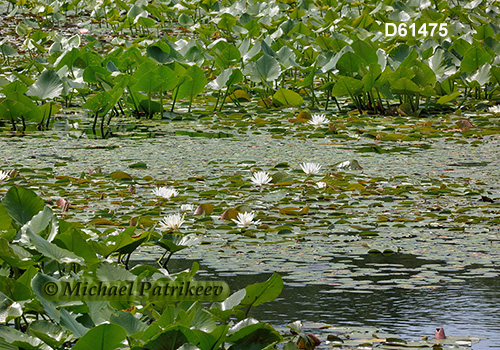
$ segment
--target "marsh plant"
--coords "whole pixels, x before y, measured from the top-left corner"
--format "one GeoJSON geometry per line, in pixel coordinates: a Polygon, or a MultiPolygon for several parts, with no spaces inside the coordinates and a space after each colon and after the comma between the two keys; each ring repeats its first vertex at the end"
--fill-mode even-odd
{"type": "MultiPolygon", "coordinates": [[[[284,286],[280,275],[274,274],[265,282],[253,284],[232,294],[224,301],[205,306],[195,301],[153,301],[137,298],[122,302],[99,301],[81,301],[77,302],[51,301],[44,299],[42,289],[46,282],[60,281],[68,279],[96,278],[106,281],[123,281],[147,283],[155,281],[190,281],[195,279],[198,267],[196,263],[188,270],[168,275],[167,270],[139,264],[128,270],[107,257],[132,252],[158,233],[152,231],[136,234],[136,227],[130,227],[107,236],[90,235],[76,225],[58,217],[34,192],[26,188],[14,186],[10,188],[0,203],[2,217],[0,242],[2,263],[0,319],[4,326],[0,327],[0,338],[4,346],[27,349],[113,349],[124,348],[161,349],[166,344],[176,344],[175,348],[190,345],[202,350],[221,349],[231,346],[259,348],[270,347],[288,340],[271,326],[249,317],[250,310],[263,302],[275,300],[284,286]]],[[[165,234],[158,242],[172,253],[196,242],[197,238],[193,235],[171,237],[165,234]]],[[[181,216],[170,216],[165,220],[168,227],[180,227],[181,216]]],[[[242,223],[252,223],[253,215],[242,216],[242,223]]]]}
{"type": "MultiPolygon", "coordinates": [[[[338,112],[355,111],[359,114],[417,116],[421,114],[475,107],[474,100],[492,100],[498,98],[500,75],[498,38],[494,29],[498,22],[497,12],[486,2],[472,7],[462,2],[450,4],[441,2],[411,3],[404,7],[380,2],[362,3],[319,1],[305,5],[301,2],[244,2],[188,1],[184,7],[176,3],[116,2],[97,1],[89,13],[83,3],[51,7],[37,0],[9,5],[18,37],[6,38],[0,44],[0,56],[5,64],[0,76],[0,116],[16,131],[24,131],[28,128],[46,130],[57,116],[74,107],[83,108],[91,119],[92,136],[105,138],[113,135],[112,121],[125,117],[146,118],[171,118],[180,104],[189,114],[195,106],[211,110],[251,108],[271,110],[292,107],[298,110],[328,111],[333,101],[338,112]],[[392,35],[385,32],[386,25],[401,22],[420,29],[392,35]],[[76,25],[64,35],[50,30],[55,23],[71,22],[74,18],[85,27],[76,25]],[[435,32],[425,29],[429,21],[441,30],[435,32]],[[22,21],[37,8],[33,21],[22,21]],[[111,35],[110,40],[96,39],[111,35]]],[[[312,118],[301,120],[319,128],[327,122],[323,113],[313,113],[312,118]]],[[[9,21],[3,21],[5,32],[9,33],[9,21]]]]}

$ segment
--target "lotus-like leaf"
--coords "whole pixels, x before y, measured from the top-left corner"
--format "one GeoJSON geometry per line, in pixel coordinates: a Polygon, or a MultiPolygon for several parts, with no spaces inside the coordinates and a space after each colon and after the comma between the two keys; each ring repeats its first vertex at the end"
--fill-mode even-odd
{"type": "Polygon", "coordinates": [[[51,70],[44,70],[38,78],[33,85],[30,86],[27,92],[27,95],[36,97],[41,100],[53,99],[60,96],[63,90],[63,84],[57,73],[51,70]]]}

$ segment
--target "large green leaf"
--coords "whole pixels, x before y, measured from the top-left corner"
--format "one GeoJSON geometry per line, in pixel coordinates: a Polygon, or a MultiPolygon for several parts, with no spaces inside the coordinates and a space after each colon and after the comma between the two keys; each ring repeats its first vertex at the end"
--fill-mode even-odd
{"type": "Polygon", "coordinates": [[[84,70],[83,75],[83,79],[85,82],[92,83],[96,84],[101,82],[105,82],[109,85],[111,82],[111,72],[107,69],[104,68],[100,66],[89,66],[84,70]]]}
{"type": "Polygon", "coordinates": [[[5,44],[1,44],[0,47],[0,53],[4,56],[19,56],[19,54],[12,46],[5,44]]]}
{"type": "Polygon", "coordinates": [[[236,20],[234,16],[229,13],[223,13],[219,18],[218,23],[217,21],[217,26],[227,32],[231,32],[232,28],[236,23],[236,20]]]}
{"type": "Polygon", "coordinates": [[[280,65],[278,61],[273,57],[265,53],[255,63],[255,67],[252,69],[250,77],[251,80],[257,82],[266,81],[273,81],[279,78],[281,71],[280,65]]]}
{"type": "Polygon", "coordinates": [[[273,100],[283,106],[295,106],[297,107],[303,104],[303,98],[297,93],[293,91],[287,89],[281,88],[273,95],[273,100]]]}
{"type": "Polygon", "coordinates": [[[283,340],[282,336],[270,325],[262,323],[250,318],[243,320],[238,323],[228,331],[228,335],[226,341],[233,344],[232,349],[262,349],[283,340]]]}
{"type": "Polygon", "coordinates": [[[18,225],[23,225],[30,221],[34,215],[44,209],[45,205],[42,199],[36,195],[36,193],[29,189],[23,187],[13,186],[8,191],[2,201],[9,214],[18,225]]]}
{"type": "Polygon", "coordinates": [[[132,273],[123,267],[115,264],[111,264],[107,262],[102,262],[96,270],[96,275],[100,280],[104,281],[127,280],[135,280],[137,276],[132,273]]]}
{"type": "Polygon", "coordinates": [[[141,51],[137,47],[133,46],[126,51],[116,57],[113,61],[116,65],[119,70],[123,72],[130,72],[136,67],[146,60],[148,58],[143,56],[141,51]]]}
{"type": "Polygon", "coordinates": [[[332,92],[334,96],[340,96],[349,95],[353,96],[361,92],[363,88],[363,83],[359,80],[349,77],[343,76],[338,79],[333,88],[332,92]]]}
{"type": "Polygon", "coordinates": [[[161,84],[161,76],[154,71],[159,67],[151,60],[147,60],[140,65],[133,74],[133,78],[135,82],[132,86],[133,91],[141,91],[149,94],[152,92],[156,91],[161,84]]]}
{"type": "Polygon", "coordinates": [[[4,276],[0,276],[0,292],[1,292],[11,299],[15,301],[21,301],[30,299],[34,296],[30,288],[23,284],[15,280],[15,279],[4,276]]]}
{"type": "Polygon", "coordinates": [[[42,290],[46,282],[55,281],[57,280],[52,277],[39,272],[37,275],[32,278],[31,283],[32,289],[39,302],[43,305],[44,312],[49,316],[51,320],[59,324],[63,328],[72,332],[77,339],[81,337],[89,330],[74,318],[75,317],[62,307],[59,311],[57,307],[66,303],[65,302],[49,301],[43,297],[42,290]]]}
{"type": "Polygon", "coordinates": [[[490,24],[483,24],[483,25],[477,28],[475,34],[473,34],[473,37],[478,40],[483,41],[487,38],[489,37],[493,37],[495,35],[495,31],[491,28],[490,24]]]}
{"type": "Polygon", "coordinates": [[[162,79],[160,75],[153,71],[150,71],[140,76],[135,84],[131,88],[135,91],[147,93],[149,96],[153,92],[157,91],[161,87],[162,79]]]}
{"type": "Polygon", "coordinates": [[[233,313],[235,309],[239,307],[246,294],[246,289],[242,289],[232,294],[222,302],[214,302],[210,308],[210,312],[219,318],[224,321],[228,319],[233,313]]]}
{"type": "Polygon", "coordinates": [[[29,229],[27,229],[26,234],[29,238],[31,243],[35,247],[38,252],[45,256],[55,260],[61,264],[66,264],[75,263],[80,265],[84,265],[84,259],[71,252],[56,245],[35,234],[29,229]]]}
{"type": "Polygon", "coordinates": [[[59,326],[53,323],[43,320],[38,320],[30,323],[27,333],[40,339],[53,348],[58,348],[68,340],[68,334],[59,326]]]}
{"type": "Polygon", "coordinates": [[[377,80],[382,72],[380,65],[378,63],[374,63],[369,65],[368,69],[364,73],[362,80],[363,86],[363,91],[366,92],[370,91],[373,87],[375,87],[377,80]]]}
{"type": "Polygon", "coordinates": [[[88,329],[79,322],[76,319],[76,318],[65,309],[64,308],[60,310],[60,325],[64,328],[70,331],[78,338],[84,336],[88,330],[88,329]]]}
{"type": "Polygon", "coordinates": [[[414,82],[407,78],[402,78],[391,84],[391,86],[390,87],[393,93],[404,94],[417,94],[422,92],[422,91],[414,82]]]}
{"type": "Polygon", "coordinates": [[[116,324],[102,324],[89,330],[72,348],[74,350],[112,350],[124,346],[120,343],[126,339],[127,334],[124,328],[116,324]]]}
{"type": "Polygon", "coordinates": [[[63,90],[63,84],[57,73],[51,70],[44,70],[41,74],[37,79],[34,84],[30,86],[26,94],[29,96],[34,96],[41,100],[52,99],[60,96],[63,90]]]}
{"type": "Polygon", "coordinates": [[[180,99],[187,97],[193,98],[203,91],[207,83],[207,78],[206,80],[205,74],[203,70],[197,66],[190,66],[186,71],[184,75],[191,79],[185,80],[179,87],[177,98],[180,99]]]}
{"type": "Polygon", "coordinates": [[[140,244],[149,238],[152,231],[147,232],[143,232],[140,236],[133,237],[136,226],[131,226],[133,227],[128,227],[117,235],[109,235],[104,241],[98,242],[92,241],[91,244],[96,252],[104,256],[107,256],[114,252],[118,251],[122,254],[127,254],[131,252],[137,248],[140,244]]]}
{"type": "Polygon", "coordinates": [[[352,77],[356,73],[357,73],[361,65],[365,65],[368,63],[364,59],[357,54],[350,51],[348,51],[338,60],[336,65],[342,75],[352,77]]]}
{"type": "Polygon", "coordinates": [[[128,336],[136,333],[141,332],[146,330],[148,326],[145,322],[143,322],[129,312],[120,311],[116,311],[116,312],[112,314],[110,318],[110,322],[121,326],[126,332],[128,336]]]}
{"type": "Polygon", "coordinates": [[[217,76],[217,78],[210,82],[207,86],[209,88],[215,90],[219,90],[226,86],[226,84],[228,81],[232,73],[233,68],[228,68],[224,70],[217,76]]]}
{"type": "Polygon", "coordinates": [[[64,221],[61,221],[60,232],[57,236],[54,243],[56,243],[60,246],[84,258],[87,267],[90,267],[95,264],[99,263],[100,260],[97,257],[95,252],[92,248],[92,246],[88,243],[88,239],[83,232],[78,229],[71,224],[64,221]]]}
{"type": "MultiPolygon", "coordinates": [[[[21,231],[24,232],[29,229],[32,232],[39,235],[46,236],[41,232],[46,229],[54,218],[52,210],[46,205],[42,210],[32,217],[32,219],[22,227],[21,231]]],[[[55,222],[52,229],[48,230],[51,234],[50,233],[50,237],[46,237],[48,241],[52,241],[53,237],[57,232],[57,222],[55,222]]]]}
{"type": "Polygon", "coordinates": [[[490,81],[491,83],[495,83],[500,84],[500,66],[493,66],[492,68],[491,66],[490,73],[491,74],[490,81]]]}
{"type": "Polygon", "coordinates": [[[150,350],[176,350],[184,344],[189,343],[193,344],[197,343],[196,337],[192,331],[187,327],[179,325],[175,325],[168,328],[154,338],[143,345],[144,348],[150,350]]]}
{"type": "Polygon", "coordinates": [[[491,63],[492,58],[487,52],[479,48],[471,48],[465,55],[462,60],[460,67],[463,72],[468,73],[479,70],[481,66],[487,63],[491,63]]]}
{"type": "Polygon", "coordinates": [[[423,87],[429,85],[434,85],[436,81],[436,75],[432,69],[427,65],[425,63],[419,62],[417,61],[413,67],[412,68],[412,69],[415,74],[415,75],[412,79],[412,81],[416,83],[418,86],[423,87]]]}
{"type": "Polygon", "coordinates": [[[12,219],[8,212],[3,203],[0,202],[0,231],[8,230],[11,226],[12,222],[12,219]]]}
{"type": "Polygon", "coordinates": [[[56,279],[50,276],[46,275],[42,273],[39,273],[35,276],[34,276],[31,282],[31,285],[33,292],[42,305],[45,313],[55,322],[60,323],[61,317],[60,312],[55,308],[61,303],[54,301],[49,301],[44,298],[42,292],[45,283],[51,281],[56,281],[56,279]]]}
{"type": "Polygon", "coordinates": [[[281,292],[284,286],[283,281],[280,275],[275,272],[267,281],[250,285],[245,288],[246,292],[245,296],[239,305],[250,307],[257,306],[263,303],[275,300],[281,292]]]}
{"type": "Polygon", "coordinates": [[[13,93],[15,94],[10,94],[8,98],[4,100],[0,103],[0,119],[7,119],[16,120],[22,117],[26,120],[32,121],[38,123],[42,120],[42,114],[40,110],[37,105],[32,102],[28,97],[19,93],[13,93]]]}
{"type": "Polygon", "coordinates": [[[192,46],[185,52],[184,57],[187,63],[188,62],[193,63],[199,66],[203,65],[205,58],[201,49],[196,46],[192,46]]]}
{"type": "Polygon", "coordinates": [[[38,350],[42,344],[41,340],[23,333],[11,327],[2,326],[4,327],[0,327],[0,338],[3,338],[8,343],[21,348],[25,350],[38,350]]]}
{"type": "Polygon", "coordinates": [[[82,52],[81,52],[79,56],[74,60],[73,66],[82,69],[88,68],[86,67],[90,66],[98,66],[102,65],[102,58],[94,52],[93,52],[86,50],[82,52]]]}
{"type": "Polygon", "coordinates": [[[84,103],[82,107],[89,109],[93,114],[97,114],[100,116],[106,115],[112,108],[114,106],[110,103],[112,102],[112,97],[107,91],[102,91],[97,94],[93,96],[84,103]]]}
{"type": "Polygon", "coordinates": [[[212,53],[215,57],[215,64],[222,69],[225,69],[229,67],[237,64],[241,59],[241,54],[239,50],[235,46],[224,41],[220,41],[212,48],[212,53]]]}
{"type": "Polygon", "coordinates": [[[80,55],[80,50],[74,47],[70,51],[66,51],[62,54],[58,58],[54,64],[54,67],[58,70],[65,66],[72,68],[75,61],[80,55]]]}
{"type": "Polygon", "coordinates": [[[489,63],[482,65],[480,69],[472,74],[469,74],[466,78],[466,80],[471,88],[484,86],[490,79],[490,75],[491,67],[489,63]]]}
{"type": "Polygon", "coordinates": [[[31,254],[27,251],[21,247],[16,245],[10,245],[8,241],[4,238],[0,236],[0,259],[6,262],[8,265],[22,269],[25,269],[34,264],[33,260],[30,260],[31,254]]]}
{"type": "Polygon", "coordinates": [[[164,65],[160,65],[162,66],[157,67],[155,71],[155,75],[156,74],[160,77],[159,86],[159,90],[164,92],[169,91],[175,88],[177,85],[179,81],[178,77],[176,75],[173,70],[164,65]]]}
{"type": "Polygon", "coordinates": [[[206,86],[211,89],[219,90],[226,86],[230,86],[238,83],[243,80],[243,75],[238,68],[228,68],[223,70],[215,80],[213,80],[206,86]]]}
{"type": "MultiPolygon", "coordinates": [[[[169,63],[174,61],[173,57],[168,53],[170,52],[166,52],[161,48],[157,45],[152,45],[154,46],[148,46],[146,50],[148,57],[149,57],[160,63],[169,63]]],[[[169,50],[170,49],[166,48],[165,49],[169,51],[169,50]]]]}
{"type": "MultiPolygon", "coordinates": [[[[7,296],[0,292],[0,322],[4,323],[17,318],[22,317],[23,313],[22,305],[20,303],[16,302],[7,296]]],[[[0,349],[4,349],[0,342],[0,349]]]]}
{"type": "Polygon", "coordinates": [[[3,86],[2,87],[2,91],[7,97],[11,94],[16,93],[24,94],[28,89],[25,84],[18,80],[9,83],[3,86]]]}
{"type": "Polygon", "coordinates": [[[198,329],[193,329],[193,332],[198,340],[197,348],[201,350],[208,350],[219,349],[221,344],[225,341],[227,332],[230,326],[224,325],[219,325],[209,333],[204,332],[198,329]]]}
{"type": "Polygon", "coordinates": [[[355,53],[369,64],[373,64],[378,62],[378,58],[376,50],[376,48],[372,46],[365,41],[359,40],[357,40],[351,44],[351,46],[355,53]]]}

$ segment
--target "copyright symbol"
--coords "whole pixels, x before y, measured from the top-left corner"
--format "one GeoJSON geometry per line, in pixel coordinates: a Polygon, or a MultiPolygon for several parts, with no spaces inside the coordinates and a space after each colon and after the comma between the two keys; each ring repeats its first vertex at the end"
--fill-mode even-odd
{"type": "Polygon", "coordinates": [[[54,296],[58,291],[58,285],[54,282],[46,282],[43,287],[44,293],[49,296],[54,296]]]}

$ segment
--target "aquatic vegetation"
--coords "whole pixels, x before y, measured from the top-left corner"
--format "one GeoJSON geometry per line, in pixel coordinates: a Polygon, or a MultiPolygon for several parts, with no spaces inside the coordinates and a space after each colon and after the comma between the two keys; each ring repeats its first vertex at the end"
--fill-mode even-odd
{"type": "Polygon", "coordinates": [[[255,216],[256,215],[252,212],[246,212],[242,213],[238,213],[236,219],[232,219],[232,221],[236,223],[239,227],[245,228],[250,226],[251,224],[256,225],[256,226],[260,224],[260,220],[253,221],[255,216]]]}
{"type": "Polygon", "coordinates": [[[321,189],[326,187],[327,186],[326,182],[320,181],[321,182],[317,182],[316,185],[318,189],[321,189]]]}
{"type": "Polygon", "coordinates": [[[320,127],[329,122],[328,121],[328,120],[324,114],[312,114],[311,118],[312,119],[308,121],[308,123],[317,127],[320,127]]]}
{"type": "Polygon", "coordinates": [[[251,180],[254,184],[258,186],[262,186],[265,184],[269,184],[272,180],[272,179],[267,172],[263,171],[260,171],[253,173],[251,180]]]}
{"type": "Polygon", "coordinates": [[[169,199],[178,195],[178,191],[175,189],[170,188],[166,187],[157,187],[153,189],[153,194],[156,196],[161,197],[167,199],[169,199]]]}
{"type": "Polygon", "coordinates": [[[301,164],[300,165],[300,166],[304,173],[305,173],[308,175],[314,175],[318,174],[322,167],[321,165],[311,162],[306,162],[301,164]]]}
{"type": "Polygon", "coordinates": [[[446,334],[445,336],[444,328],[436,328],[435,331],[435,339],[446,339],[446,334]]]}
{"type": "MultiPolygon", "coordinates": [[[[335,346],[363,347],[368,343],[404,344],[395,337],[376,337],[374,332],[356,338],[348,331],[328,335],[297,329],[295,336],[286,338],[272,327],[247,317],[252,306],[276,298],[283,284],[277,276],[209,308],[184,303],[107,305],[97,312],[92,304],[62,305],[39,299],[41,282],[77,274],[110,278],[194,278],[196,267],[180,274],[165,274],[172,256],[203,259],[210,266],[230,272],[283,273],[291,284],[322,285],[321,293],[370,292],[392,288],[425,290],[466,283],[471,277],[498,277],[495,267],[498,217],[496,180],[481,178],[495,163],[489,157],[500,129],[497,119],[500,78],[497,9],[489,3],[444,2],[370,3],[325,1],[285,2],[185,1],[181,2],[97,1],[49,5],[36,0],[27,2],[8,1],[2,8],[0,55],[0,133],[12,151],[1,166],[18,168],[17,175],[0,172],[0,238],[4,300],[0,320],[10,326],[0,329],[0,337],[20,348],[93,348],[98,334],[113,335],[114,347],[156,348],[176,338],[200,348],[269,348],[286,342],[286,349],[313,348],[321,341],[333,341],[335,346]],[[318,175],[323,167],[308,160],[320,158],[325,170],[320,182],[302,175],[297,163],[306,175],[318,175]],[[469,150],[457,161],[439,156],[462,148],[469,150]],[[384,26],[397,23],[397,35],[388,35],[384,26]],[[430,22],[440,29],[433,34],[420,24],[430,22]],[[35,146],[26,144],[19,134],[38,141],[35,146]],[[130,265],[145,259],[155,266],[130,265]],[[404,168],[393,169],[395,161],[407,163],[404,168]],[[150,188],[168,183],[182,191],[166,187],[150,188]],[[249,296],[258,289],[263,297],[249,296]],[[159,260],[155,248],[165,253],[159,260]],[[67,170],[79,162],[78,170],[67,170]],[[463,176],[463,168],[474,169],[463,176]]],[[[415,346],[430,346],[426,340],[415,346]]]]}
{"type": "MultiPolygon", "coordinates": [[[[1,81],[0,117],[10,123],[13,130],[48,129],[53,121],[74,108],[83,109],[92,119],[89,136],[106,138],[121,132],[110,123],[125,117],[171,119],[175,110],[191,113],[196,107],[215,111],[260,109],[330,110],[333,101],[338,113],[356,110],[358,114],[412,116],[475,108],[474,100],[498,98],[499,68],[495,58],[499,53],[495,32],[487,23],[497,23],[496,15],[483,4],[472,9],[461,3],[450,5],[429,2],[422,6],[412,3],[403,9],[393,5],[319,2],[309,4],[305,10],[298,2],[276,3],[267,1],[238,6],[232,1],[225,3],[212,2],[199,6],[192,0],[187,7],[177,4],[96,2],[89,14],[79,3],[66,7],[55,7],[35,14],[36,21],[26,23],[24,16],[35,6],[46,8],[44,4],[36,2],[15,4],[1,27],[6,37],[0,46],[0,54],[7,66],[0,74],[1,81]],[[64,34],[49,30],[56,23],[86,23],[84,28],[78,25],[72,26],[64,34]],[[461,23],[474,12],[480,13],[481,21],[461,23]],[[396,26],[396,34],[387,32],[390,26],[396,26]],[[306,22],[300,21],[307,13],[306,22]],[[18,37],[10,35],[15,30],[18,37]]],[[[321,126],[325,121],[320,113],[312,113],[311,124],[321,126]]]]}
{"type": "Polygon", "coordinates": [[[180,214],[176,213],[178,214],[172,214],[165,217],[159,222],[161,228],[165,230],[178,230],[184,222],[184,216],[180,214]]]}
{"type": "MultiPolygon", "coordinates": [[[[2,229],[8,225],[16,233],[25,225],[27,239],[15,240],[0,237],[2,268],[13,273],[1,278],[12,288],[2,288],[1,322],[7,325],[0,328],[0,338],[5,343],[16,344],[31,348],[48,347],[62,349],[86,349],[99,347],[105,334],[107,350],[122,348],[124,342],[132,348],[150,348],[173,341],[179,345],[190,344],[201,349],[209,349],[241,344],[261,347],[268,347],[283,341],[283,336],[270,325],[258,321],[248,316],[250,309],[262,303],[276,299],[283,287],[283,281],[278,274],[274,274],[266,281],[250,285],[234,293],[221,302],[205,308],[197,301],[183,301],[173,298],[154,302],[141,297],[144,290],[161,280],[173,283],[181,281],[181,286],[192,281],[198,269],[196,262],[190,270],[173,274],[166,273],[161,269],[139,265],[130,270],[104,258],[114,252],[127,254],[148,241],[149,235],[134,235],[135,227],[117,231],[103,241],[96,240],[78,227],[57,217],[32,190],[13,186],[4,196],[0,205],[4,213],[2,229]],[[96,308],[86,297],[97,294],[97,290],[88,293],[78,285],[68,292],[78,297],[78,305],[85,306],[75,308],[75,303],[62,302],[51,300],[58,292],[57,282],[75,279],[88,282],[96,278],[100,279],[99,290],[112,296],[120,295],[112,288],[101,287],[102,281],[126,282],[130,287],[136,284],[142,286],[138,295],[131,292],[120,301],[98,301],[100,306],[96,308]],[[227,325],[227,321],[231,316],[240,322],[232,326],[227,325]],[[42,258],[47,264],[37,264],[42,258]],[[48,265],[58,265],[55,270],[48,265]],[[29,338],[24,332],[29,329],[29,338]],[[34,308],[35,303],[43,306],[34,308]]],[[[197,239],[195,235],[182,237],[175,235],[165,235],[157,243],[172,253],[193,244],[197,239]]]]}
{"type": "Polygon", "coordinates": [[[0,181],[3,181],[9,178],[10,176],[8,172],[2,171],[0,169],[0,181]]]}
{"type": "Polygon", "coordinates": [[[180,209],[182,213],[183,212],[192,212],[196,209],[195,208],[192,204],[182,204],[180,209]]]}
{"type": "Polygon", "coordinates": [[[500,105],[494,105],[496,106],[492,106],[488,108],[488,112],[495,114],[500,114],[500,105]]]}

